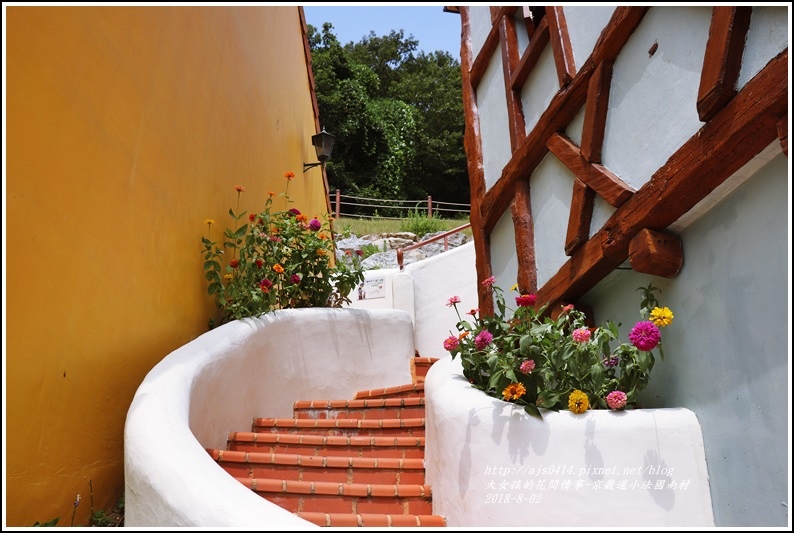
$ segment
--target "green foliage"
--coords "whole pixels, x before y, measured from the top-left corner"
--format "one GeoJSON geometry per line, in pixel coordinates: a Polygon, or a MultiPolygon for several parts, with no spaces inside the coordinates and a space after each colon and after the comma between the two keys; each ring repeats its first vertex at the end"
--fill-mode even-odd
{"type": "Polygon", "coordinates": [[[108,527],[114,525],[114,521],[104,510],[98,510],[92,513],[91,520],[91,525],[98,527],[108,527]]]}
{"type": "Polygon", "coordinates": [[[451,335],[443,344],[453,358],[460,354],[464,375],[474,386],[491,396],[522,405],[529,414],[540,417],[539,408],[558,410],[567,408],[579,412],[568,404],[571,395],[584,393],[588,400],[581,409],[621,409],[637,405],[638,395],[648,384],[655,360],[652,350],[662,345],[657,328],[670,324],[673,316],[668,308],[659,308],[652,291],[659,291],[651,285],[642,288],[643,298],[642,318],[652,318],[637,324],[629,336],[632,342],[620,344],[612,350],[611,345],[618,337],[618,325],[610,321],[598,328],[588,328],[585,324],[585,314],[570,305],[564,307],[556,319],[545,315],[545,305],[535,309],[536,296],[523,294],[516,297],[517,310],[507,308],[502,290],[489,278],[482,284],[494,293],[496,308],[494,316],[480,316],[476,309],[471,312],[472,322],[461,319],[457,306],[459,299],[453,296],[448,303],[458,312],[457,335],[451,335]],[[659,338],[644,343],[631,338],[642,326],[659,338]],[[655,303],[652,311],[645,305],[649,302],[655,303]]]}
{"type": "MultiPolygon", "coordinates": [[[[258,214],[239,212],[239,198],[245,188],[237,185],[238,198],[236,210],[228,210],[235,227],[225,229],[223,247],[203,236],[204,270],[208,285],[208,294],[214,296],[219,312],[218,325],[233,320],[260,315],[277,309],[309,307],[340,307],[349,301],[348,295],[363,279],[363,272],[356,256],[351,263],[334,261],[334,247],[326,214],[310,220],[296,208],[286,209],[289,197],[286,191],[278,196],[284,198],[285,211],[274,211],[273,195],[268,196],[263,210],[258,214]],[[224,265],[228,250],[231,254],[230,260],[224,265]]],[[[287,173],[287,189],[293,173],[287,173]]],[[[209,327],[215,327],[216,321],[211,319],[209,327]]],[[[209,229],[214,221],[208,220],[209,229]]]]}
{"type": "Polygon", "coordinates": [[[436,233],[445,229],[445,225],[439,218],[429,218],[415,210],[415,211],[410,212],[408,217],[401,219],[400,230],[413,233],[419,236],[423,236],[429,233],[436,233]]]}
{"type": "MultiPolygon", "coordinates": [[[[326,167],[330,185],[351,194],[373,198],[400,200],[431,195],[455,203],[467,203],[469,199],[469,183],[463,142],[464,120],[460,63],[446,52],[418,53],[418,41],[405,37],[403,31],[392,31],[389,35],[377,36],[372,32],[358,43],[341,44],[333,33],[333,26],[326,22],[320,30],[308,25],[313,71],[321,123],[338,137],[333,157],[326,167]]],[[[396,216],[397,213],[384,212],[384,216],[396,216]]]]}
{"type": "MultiPolygon", "coordinates": [[[[333,227],[335,232],[342,234],[345,239],[352,234],[360,237],[364,235],[384,233],[393,233],[409,230],[404,229],[405,219],[367,218],[341,218],[334,221],[333,227]]],[[[457,219],[433,218],[440,226],[439,231],[446,231],[451,230],[467,223],[468,219],[457,219]]],[[[471,237],[471,228],[462,231],[471,237]]]]}

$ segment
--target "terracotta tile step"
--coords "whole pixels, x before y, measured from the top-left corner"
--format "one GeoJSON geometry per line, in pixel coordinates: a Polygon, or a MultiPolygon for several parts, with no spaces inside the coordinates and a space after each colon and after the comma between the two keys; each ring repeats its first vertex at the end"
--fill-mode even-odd
{"type": "Polygon", "coordinates": [[[378,514],[355,514],[311,512],[297,512],[298,516],[317,525],[327,527],[446,527],[445,519],[438,515],[400,515],[378,514]]]}
{"type": "Polygon", "coordinates": [[[376,457],[415,458],[420,459],[424,457],[425,437],[379,436],[335,436],[303,434],[247,432],[230,432],[227,438],[227,449],[234,451],[245,451],[271,453],[289,453],[314,456],[318,455],[331,456],[376,457]]]}
{"type": "Polygon", "coordinates": [[[426,375],[429,369],[439,358],[425,357],[420,357],[418,356],[411,359],[410,366],[413,383],[423,382],[426,375]]]}
{"type": "Polygon", "coordinates": [[[385,388],[359,391],[355,394],[355,399],[376,398],[399,397],[413,397],[415,396],[424,397],[424,382],[418,382],[385,388]]]}
{"type": "Polygon", "coordinates": [[[318,419],[314,420],[289,418],[254,418],[252,424],[252,432],[310,433],[332,435],[347,435],[351,436],[360,435],[383,436],[424,436],[425,418],[382,419],[365,420],[357,419],[318,419]]]}
{"type": "Polygon", "coordinates": [[[295,454],[283,454],[207,449],[212,458],[233,477],[280,479],[303,481],[319,481],[339,483],[380,484],[425,484],[424,459],[307,456],[295,454]]]}
{"type": "Polygon", "coordinates": [[[425,515],[432,514],[432,498],[430,486],[417,484],[368,484],[300,481],[236,477],[237,480],[269,501],[291,512],[351,513],[356,514],[406,514],[425,515]]]}
{"type": "Polygon", "coordinates": [[[316,419],[348,418],[365,419],[392,418],[423,418],[425,411],[423,397],[403,397],[401,398],[376,398],[353,400],[328,400],[298,401],[294,403],[293,410],[295,418],[316,419]]]}

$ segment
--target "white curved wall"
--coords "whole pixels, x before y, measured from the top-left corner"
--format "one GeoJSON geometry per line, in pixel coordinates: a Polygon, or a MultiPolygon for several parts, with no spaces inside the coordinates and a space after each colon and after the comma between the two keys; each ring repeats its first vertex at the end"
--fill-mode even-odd
{"type": "Polygon", "coordinates": [[[409,359],[415,355],[411,317],[401,310],[313,309],[280,310],[257,318],[235,321],[216,328],[169,354],[149,372],[137,391],[127,415],[125,430],[125,525],[129,527],[189,526],[194,527],[271,527],[276,529],[305,528],[314,526],[271,503],[240,484],[212,460],[205,448],[225,448],[228,432],[250,429],[253,417],[292,417],[292,403],[297,400],[353,398],[356,391],[411,383],[409,359]]]}
{"type": "Polygon", "coordinates": [[[448,526],[489,527],[662,527],[667,526],[710,527],[714,525],[701,429],[694,414],[686,409],[645,409],[620,412],[593,409],[579,416],[567,411],[553,412],[544,410],[544,420],[531,417],[519,406],[490,397],[471,386],[463,376],[460,361],[447,356],[432,365],[425,379],[426,423],[426,444],[425,453],[427,483],[433,487],[433,513],[445,515],[448,526]]]}

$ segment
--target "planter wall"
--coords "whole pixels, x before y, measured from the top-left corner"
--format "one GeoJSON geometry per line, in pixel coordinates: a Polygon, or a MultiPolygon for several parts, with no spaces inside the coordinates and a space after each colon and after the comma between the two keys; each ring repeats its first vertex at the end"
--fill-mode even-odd
{"type": "Polygon", "coordinates": [[[426,410],[426,480],[433,488],[434,513],[445,516],[448,526],[654,527],[671,526],[701,527],[714,526],[708,478],[701,432],[696,416],[688,408],[644,409],[621,412],[592,410],[578,416],[568,411],[544,411],[543,421],[527,415],[521,407],[493,398],[472,387],[463,376],[459,358],[444,357],[432,366],[425,380],[426,410]]]}

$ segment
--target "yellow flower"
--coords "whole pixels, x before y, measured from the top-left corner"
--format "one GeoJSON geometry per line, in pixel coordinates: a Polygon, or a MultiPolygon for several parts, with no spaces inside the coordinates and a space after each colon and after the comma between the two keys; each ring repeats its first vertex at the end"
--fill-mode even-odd
{"type": "Polygon", "coordinates": [[[523,384],[516,382],[517,383],[512,383],[506,387],[502,393],[505,401],[513,400],[517,400],[527,392],[523,384]]]}
{"type": "Polygon", "coordinates": [[[215,220],[211,219],[207,219],[203,222],[206,224],[210,225],[215,223],[215,220]]]}
{"type": "Polygon", "coordinates": [[[664,327],[670,324],[673,320],[674,316],[671,310],[667,307],[662,308],[656,307],[651,311],[650,316],[651,321],[658,327],[664,327]]]}
{"type": "Polygon", "coordinates": [[[518,287],[518,284],[517,283],[512,286],[511,286],[510,290],[512,291],[516,291],[518,287]]]}
{"type": "Polygon", "coordinates": [[[589,407],[589,401],[587,395],[583,392],[577,389],[570,394],[568,404],[569,410],[576,414],[581,414],[585,412],[589,407]]]}
{"type": "Polygon", "coordinates": [[[277,263],[272,267],[274,271],[280,274],[284,272],[284,268],[279,264],[277,263]]]}
{"type": "Polygon", "coordinates": [[[229,273],[228,273],[224,275],[225,280],[226,279],[230,279],[229,280],[233,278],[233,274],[229,273]]]}

